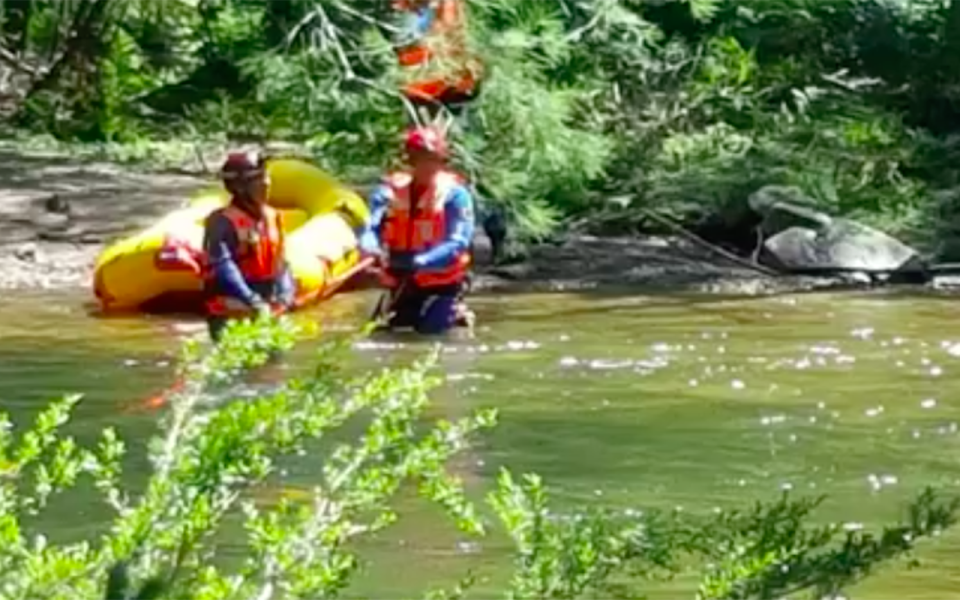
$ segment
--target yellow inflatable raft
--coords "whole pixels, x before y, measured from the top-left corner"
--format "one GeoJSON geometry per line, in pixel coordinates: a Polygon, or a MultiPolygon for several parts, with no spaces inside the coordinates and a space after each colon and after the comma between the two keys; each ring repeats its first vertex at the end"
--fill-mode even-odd
{"type": "MultiPolygon", "coordinates": [[[[296,159],[271,159],[266,166],[271,180],[268,203],[281,210],[286,237],[286,257],[297,285],[297,305],[301,306],[325,298],[360,269],[355,229],[369,218],[368,208],[362,198],[313,165],[296,159]]],[[[202,305],[202,257],[203,223],[208,214],[228,201],[229,195],[220,187],[199,193],[186,207],[170,213],[151,227],[106,248],[97,261],[94,274],[94,292],[104,312],[159,308],[166,310],[198,310],[202,305]]]]}

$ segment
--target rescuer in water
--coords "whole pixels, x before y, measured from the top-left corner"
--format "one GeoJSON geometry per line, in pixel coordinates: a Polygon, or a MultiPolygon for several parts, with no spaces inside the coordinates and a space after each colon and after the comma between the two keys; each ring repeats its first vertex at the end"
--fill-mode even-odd
{"type": "Polygon", "coordinates": [[[470,249],[475,226],[474,200],[463,178],[448,168],[449,147],[444,133],[435,127],[414,127],[407,132],[405,146],[408,169],[388,174],[370,195],[371,219],[361,235],[360,247],[364,253],[381,257],[381,281],[391,292],[386,312],[390,315],[387,325],[391,328],[412,328],[423,334],[441,334],[458,324],[467,325],[473,320],[463,301],[472,260],[470,249]]]}
{"type": "Polygon", "coordinates": [[[229,318],[271,315],[278,311],[290,309],[295,302],[295,284],[290,270],[284,259],[284,237],[280,214],[266,203],[270,183],[263,156],[255,152],[237,152],[229,155],[221,169],[220,175],[231,198],[228,205],[211,213],[205,221],[204,246],[206,258],[204,287],[206,298],[207,321],[211,337],[217,341],[229,318]]]}

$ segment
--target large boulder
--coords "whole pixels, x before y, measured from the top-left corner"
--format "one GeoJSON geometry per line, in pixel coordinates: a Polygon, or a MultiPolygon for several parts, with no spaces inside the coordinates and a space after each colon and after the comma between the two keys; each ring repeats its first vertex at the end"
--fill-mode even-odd
{"type": "Polygon", "coordinates": [[[917,251],[889,235],[865,225],[848,219],[835,218],[817,228],[794,226],[774,235],[764,242],[761,260],[773,267],[786,271],[801,272],[824,271],[858,271],[872,273],[916,272],[924,270],[924,263],[917,251]]]}
{"type": "Polygon", "coordinates": [[[816,201],[806,195],[798,188],[790,186],[769,185],[762,188],[748,198],[749,209],[761,218],[760,228],[765,238],[775,235],[792,227],[803,227],[817,229],[828,225],[832,221],[830,216],[816,209],[816,201]]]}
{"type": "Polygon", "coordinates": [[[842,272],[887,273],[918,272],[923,270],[923,261],[914,249],[883,232],[849,219],[833,217],[817,209],[816,202],[796,187],[771,185],[760,189],[748,198],[749,208],[761,217],[760,229],[765,240],[760,255],[761,261],[777,269],[794,272],[842,272]]]}

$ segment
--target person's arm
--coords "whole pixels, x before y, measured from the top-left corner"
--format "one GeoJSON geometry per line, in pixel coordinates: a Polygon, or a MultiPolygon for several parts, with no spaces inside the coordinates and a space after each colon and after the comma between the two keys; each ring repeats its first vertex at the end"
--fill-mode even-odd
{"type": "Polygon", "coordinates": [[[221,289],[228,295],[238,299],[254,309],[265,301],[249,287],[234,258],[239,244],[236,232],[230,221],[218,213],[208,219],[205,230],[204,243],[205,251],[216,282],[221,289]]]}
{"type": "Polygon", "coordinates": [[[276,283],[276,288],[277,300],[286,308],[293,308],[296,300],[296,284],[292,272],[288,264],[284,263],[281,271],[276,283]]]}
{"type": "Polygon", "coordinates": [[[365,254],[381,254],[381,243],[380,239],[382,223],[390,201],[390,188],[384,184],[379,184],[371,193],[369,197],[370,211],[369,221],[362,227],[358,237],[360,250],[365,254]]]}
{"type": "Polygon", "coordinates": [[[278,302],[284,307],[288,309],[293,309],[296,299],[296,285],[291,268],[285,257],[286,253],[286,235],[285,231],[284,217],[282,212],[276,211],[276,217],[277,221],[276,225],[279,239],[278,242],[278,254],[277,259],[279,263],[277,275],[274,286],[274,296],[273,301],[278,302]]]}
{"type": "Polygon", "coordinates": [[[447,228],[445,240],[429,251],[417,254],[414,260],[414,266],[418,268],[437,268],[451,265],[457,255],[469,249],[474,234],[475,222],[473,197],[465,186],[458,186],[449,193],[445,206],[447,228]]]}

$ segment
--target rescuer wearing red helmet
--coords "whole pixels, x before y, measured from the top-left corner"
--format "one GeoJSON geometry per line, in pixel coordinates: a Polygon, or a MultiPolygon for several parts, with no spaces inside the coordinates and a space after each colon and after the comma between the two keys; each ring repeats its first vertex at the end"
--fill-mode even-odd
{"type": "Polygon", "coordinates": [[[259,317],[272,314],[273,307],[289,308],[293,306],[295,286],[284,257],[284,239],[280,215],[266,203],[270,184],[264,157],[256,152],[236,152],[229,155],[221,168],[220,175],[226,189],[231,195],[230,204],[209,214],[205,222],[204,249],[206,254],[205,275],[206,305],[210,335],[216,341],[229,318],[254,314],[259,317]]]}
{"type": "Polygon", "coordinates": [[[436,127],[415,127],[407,132],[405,145],[409,169],[388,174],[370,196],[371,218],[361,236],[360,245],[363,253],[382,256],[382,281],[391,291],[390,319],[388,325],[392,328],[412,327],[422,334],[440,334],[470,317],[461,301],[471,262],[470,248],[474,229],[474,201],[462,177],[447,168],[449,149],[445,134],[436,127]]]}

